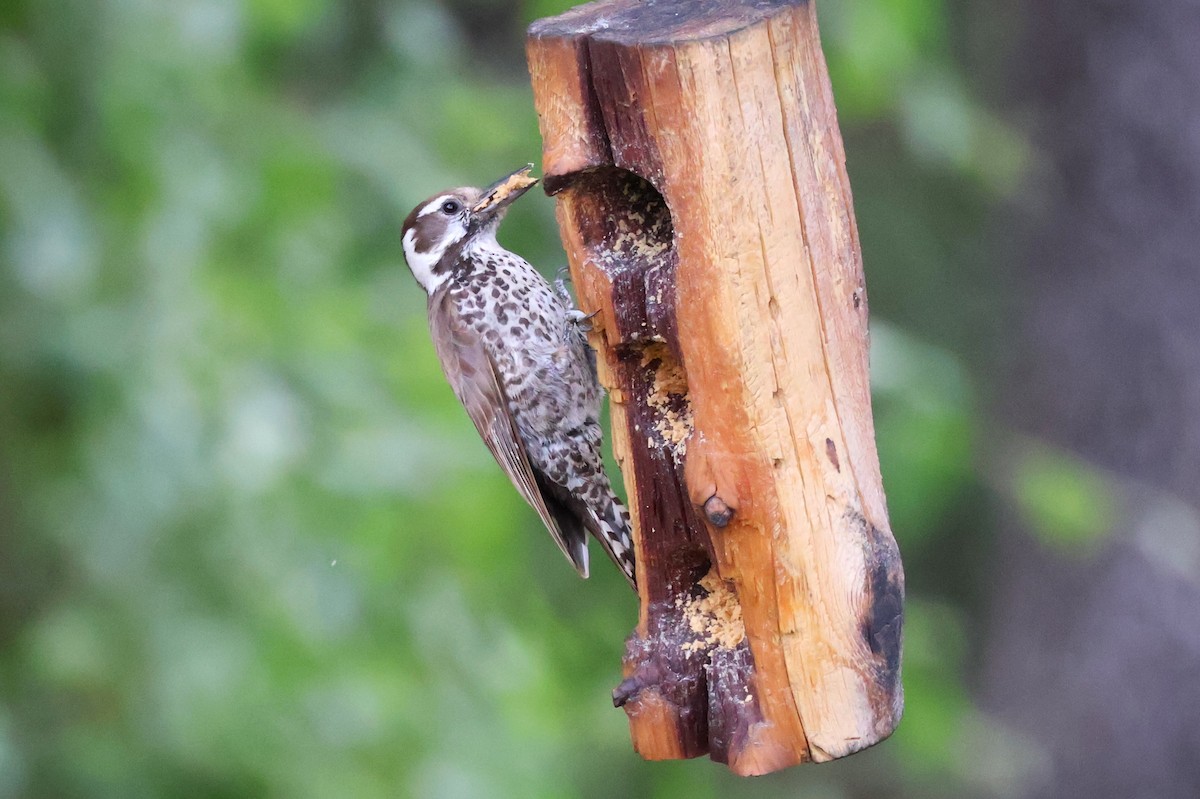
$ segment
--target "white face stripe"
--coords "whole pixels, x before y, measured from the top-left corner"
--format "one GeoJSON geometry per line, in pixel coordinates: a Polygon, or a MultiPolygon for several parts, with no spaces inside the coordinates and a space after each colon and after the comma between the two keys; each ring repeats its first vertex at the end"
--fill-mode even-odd
{"type": "Polygon", "coordinates": [[[434,268],[449,245],[448,237],[444,238],[433,251],[425,253],[415,251],[416,229],[409,229],[404,235],[403,244],[406,260],[411,272],[427,294],[431,294],[443,283],[449,278],[449,274],[435,274],[434,268]]]}
{"type": "Polygon", "coordinates": [[[447,194],[438,197],[432,200],[423,207],[418,214],[418,218],[422,217],[439,210],[442,203],[448,200],[454,199],[458,199],[452,195],[447,194]]]}
{"type": "MultiPolygon", "coordinates": [[[[453,215],[444,214],[441,206],[451,200],[465,209],[467,204],[460,192],[473,190],[459,190],[434,197],[419,208],[413,222],[403,238],[403,245],[407,263],[414,276],[425,291],[431,295],[451,277],[448,273],[435,273],[436,266],[450,248],[467,236],[466,211],[453,215]],[[420,239],[423,245],[429,241],[430,236],[442,226],[440,239],[428,250],[420,253],[416,248],[418,227],[424,232],[420,239]]],[[[491,240],[494,244],[494,231],[491,231],[491,240]]]]}

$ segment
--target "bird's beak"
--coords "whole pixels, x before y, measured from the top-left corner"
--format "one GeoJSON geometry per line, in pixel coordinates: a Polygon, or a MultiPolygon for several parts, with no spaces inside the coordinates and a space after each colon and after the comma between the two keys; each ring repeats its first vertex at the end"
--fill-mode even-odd
{"type": "Polygon", "coordinates": [[[488,217],[494,216],[522,195],[539,181],[529,175],[534,165],[529,164],[502,178],[483,191],[480,199],[471,209],[474,214],[482,214],[488,217]]]}

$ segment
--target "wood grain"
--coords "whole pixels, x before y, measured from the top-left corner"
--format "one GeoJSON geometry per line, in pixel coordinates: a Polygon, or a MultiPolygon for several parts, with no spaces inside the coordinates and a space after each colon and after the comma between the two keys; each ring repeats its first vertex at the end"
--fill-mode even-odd
{"type": "Polygon", "coordinates": [[[559,220],[581,307],[596,314],[592,336],[613,410],[614,446],[629,491],[635,524],[641,604],[639,623],[627,646],[624,681],[613,696],[627,711],[635,748],[650,759],[708,754],[742,774],[761,774],[799,762],[837,758],[878,742],[896,728],[903,706],[900,672],[903,572],[888,522],[875,448],[868,379],[867,301],[844,154],[812,5],[805,2],[720,2],[697,0],[644,4],[616,0],[585,5],[531,26],[527,50],[544,144],[545,186],[556,197],[559,220]]]}

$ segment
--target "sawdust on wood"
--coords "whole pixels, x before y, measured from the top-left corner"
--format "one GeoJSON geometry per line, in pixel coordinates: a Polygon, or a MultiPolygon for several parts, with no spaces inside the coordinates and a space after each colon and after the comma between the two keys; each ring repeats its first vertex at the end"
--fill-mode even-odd
{"type": "Polygon", "coordinates": [[[682,645],[683,651],[689,653],[716,648],[731,649],[739,645],[746,638],[740,603],[736,595],[725,581],[721,579],[713,568],[699,583],[704,592],[701,596],[692,598],[680,597],[676,599],[676,605],[681,608],[691,630],[698,638],[682,645]]]}
{"type": "Polygon", "coordinates": [[[656,412],[655,429],[670,447],[677,462],[686,454],[686,443],[694,429],[694,418],[685,375],[665,344],[651,343],[642,352],[642,364],[645,368],[654,364],[655,374],[647,398],[648,403],[656,412]]]}

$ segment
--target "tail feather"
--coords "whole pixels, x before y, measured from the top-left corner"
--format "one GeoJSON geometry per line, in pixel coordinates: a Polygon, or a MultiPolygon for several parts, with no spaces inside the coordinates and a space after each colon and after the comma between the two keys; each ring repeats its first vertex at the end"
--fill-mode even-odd
{"type": "Polygon", "coordinates": [[[559,526],[568,558],[579,574],[586,579],[589,575],[589,562],[586,535],[586,523],[578,511],[577,504],[557,485],[547,480],[539,473],[535,472],[537,483],[547,509],[559,526]]]}
{"type": "Polygon", "coordinates": [[[561,527],[573,563],[582,576],[588,577],[588,561],[584,530],[590,531],[613,561],[626,577],[632,587],[636,590],[635,552],[630,530],[629,513],[607,484],[595,493],[600,497],[598,502],[586,502],[566,488],[550,481],[535,471],[546,506],[561,527]]]}
{"type": "Polygon", "coordinates": [[[614,562],[625,575],[632,587],[636,590],[635,552],[630,530],[629,512],[610,491],[601,508],[589,507],[583,523],[591,531],[614,562]]]}

